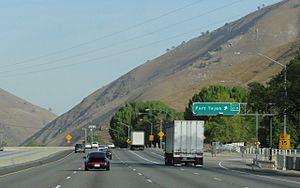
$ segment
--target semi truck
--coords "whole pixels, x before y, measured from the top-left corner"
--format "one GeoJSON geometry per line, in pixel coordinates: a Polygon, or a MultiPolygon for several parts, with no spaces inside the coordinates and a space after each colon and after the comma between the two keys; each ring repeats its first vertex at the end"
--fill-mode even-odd
{"type": "Polygon", "coordinates": [[[203,153],[204,131],[204,121],[184,120],[176,120],[166,126],[165,155],[165,165],[179,165],[183,164],[192,163],[196,166],[203,166],[203,153]]]}
{"type": "Polygon", "coordinates": [[[145,132],[143,131],[132,131],[131,134],[131,140],[130,149],[133,150],[144,150],[145,140],[145,132]]]}

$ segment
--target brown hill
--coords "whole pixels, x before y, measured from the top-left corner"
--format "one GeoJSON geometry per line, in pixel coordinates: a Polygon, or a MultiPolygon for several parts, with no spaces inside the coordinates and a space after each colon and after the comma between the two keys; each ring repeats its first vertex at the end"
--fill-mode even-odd
{"type": "Polygon", "coordinates": [[[233,85],[238,85],[245,86],[252,81],[258,81],[264,83],[283,68],[262,57],[255,55],[256,51],[265,54],[284,63],[288,61],[298,48],[299,43],[298,41],[300,25],[299,26],[300,1],[294,0],[290,0],[281,2],[271,6],[263,8],[231,23],[227,23],[222,27],[212,32],[204,34],[187,42],[184,42],[174,49],[136,68],[108,85],[101,88],[87,97],[78,105],[52,122],[44,129],[35,134],[32,138],[37,139],[42,142],[50,145],[65,144],[64,136],[68,133],[71,133],[75,141],[82,137],[82,132],[81,128],[91,123],[102,126],[108,123],[112,114],[127,101],[140,100],[160,100],[164,102],[178,110],[183,111],[190,97],[204,86],[212,84],[233,85]]]}
{"type": "Polygon", "coordinates": [[[46,125],[48,123],[57,117],[57,116],[47,110],[34,105],[15,96],[7,92],[0,88],[0,131],[4,137],[4,141],[9,145],[19,145],[24,142],[24,141],[46,125]]]}

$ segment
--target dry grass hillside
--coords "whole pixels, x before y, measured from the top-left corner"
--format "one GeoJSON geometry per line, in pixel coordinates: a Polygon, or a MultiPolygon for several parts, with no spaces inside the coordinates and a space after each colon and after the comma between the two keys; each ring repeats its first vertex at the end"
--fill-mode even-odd
{"type": "Polygon", "coordinates": [[[40,130],[48,123],[57,117],[57,116],[47,110],[34,105],[15,96],[1,89],[0,90],[0,131],[4,136],[4,141],[9,145],[19,145],[24,142],[27,138],[31,136],[39,130],[40,130]]]}
{"type": "Polygon", "coordinates": [[[238,85],[246,87],[249,82],[256,81],[265,83],[283,68],[278,65],[273,63],[255,54],[259,52],[284,63],[288,61],[299,47],[299,33],[300,25],[299,21],[300,7],[300,1],[296,0],[288,0],[256,11],[236,21],[226,24],[222,27],[207,34],[202,35],[187,42],[182,43],[174,49],[138,67],[106,86],[96,91],[87,97],[78,105],[49,124],[46,128],[35,134],[32,138],[37,139],[41,142],[51,145],[64,144],[65,142],[64,137],[67,133],[71,133],[75,141],[82,137],[82,133],[81,128],[91,123],[101,126],[107,124],[114,112],[126,102],[136,100],[160,100],[178,110],[183,111],[189,99],[194,93],[199,91],[203,87],[212,84],[231,85],[238,85]],[[58,129],[62,131],[50,131],[49,128],[58,129]]]}

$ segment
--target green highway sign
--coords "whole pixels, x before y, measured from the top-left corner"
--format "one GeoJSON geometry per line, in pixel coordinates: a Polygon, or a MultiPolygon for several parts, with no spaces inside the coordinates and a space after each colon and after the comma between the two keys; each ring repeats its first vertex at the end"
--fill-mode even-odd
{"type": "Polygon", "coordinates": [[[240,113],[240,103],[221,102],[195,102],[197,103],[193,103],[193,114],[196,115],[236,115],[240,113]]]}

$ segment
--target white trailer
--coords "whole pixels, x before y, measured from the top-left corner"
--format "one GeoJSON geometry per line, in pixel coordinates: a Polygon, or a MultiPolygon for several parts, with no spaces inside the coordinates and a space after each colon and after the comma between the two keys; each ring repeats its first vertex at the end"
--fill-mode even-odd
{"type": "Polygon", "coordinates": [[[141,150],[144,150],[145,140],[145,132],[143,131],[132,131],[131,134],[131,140],[130,149],[133,150],[137,149],[141,150]]]}
{"type": "Polygon", "coordinates": [[[204,131],[204,121],[182,120],[176,120],[170,124],[166,128],[166,136],[165,159],[165,165],[173,165],[185,163],[192,163],[196,166],[197,165],[203,165],[203,153],[204,131]]]}

